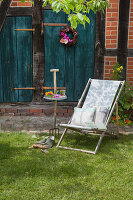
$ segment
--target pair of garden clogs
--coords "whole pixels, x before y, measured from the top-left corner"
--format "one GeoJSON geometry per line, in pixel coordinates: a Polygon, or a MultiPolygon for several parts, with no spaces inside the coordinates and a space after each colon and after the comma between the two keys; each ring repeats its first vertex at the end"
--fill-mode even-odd
{"type": "Polygon", "coordinates": [[[33,144],[30,148],[29,146],[30,149],[34,148],[45,149],[52,148],[54,144],[55,140],[55,137],[53,136],[48,136],[50,137],[46,137],[42,140],[37,142],[34,143],[36,144],[33,144]]]}

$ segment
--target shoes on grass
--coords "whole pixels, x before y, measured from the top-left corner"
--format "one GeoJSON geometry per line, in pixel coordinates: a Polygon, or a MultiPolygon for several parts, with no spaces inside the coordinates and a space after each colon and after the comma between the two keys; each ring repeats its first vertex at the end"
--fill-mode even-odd
{"type": "Polygon", "coordinates": [[[30,149],[37,148],[41,149],[45,149],[52,148],[54,144],[55,140],[55,137],[53,136],[49,136],[48,138],[44,138],[43,140],[37,142],[30,147],[28,148],[30,149]]]}

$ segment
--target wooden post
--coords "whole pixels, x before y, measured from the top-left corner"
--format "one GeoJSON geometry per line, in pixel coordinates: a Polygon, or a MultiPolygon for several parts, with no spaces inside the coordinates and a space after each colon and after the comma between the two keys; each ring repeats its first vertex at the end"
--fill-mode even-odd
{"type": "Polygon", "coordinates": [[[116,122],[117,134],[117,138],[119,138],[119,125],[118,112],[118,101],[116,104],[116,122]]]}
{"type": "Polygon", "coordinates": [[[105,43],[105,14],[101,12],[103,11],[98,11],[96,14],[95,31],[95,59],[94,74],[94,78],[97,79],[103,79],[104,73],[104,59],[105,43]]]}
{"type": "Polygon", "coordinates": [[[3,0],[5,1],[1,2],[0,9],[0,32],[1,32],[3,25],[5,21],[8,10],[10,6],[12,0],[3,0]]]}
{"type": "Polygon", "coordinates": [[[33,87],[37,88],[36,89],[33,95],[33,102],[38,102],[43,101],[41,93],[41,88],[44,84],[44,36],[41,32],[42,28],[43,17],[42,0],[34,0],[33,13],[33,29],[35,29],[33,36],[33,87]]]}

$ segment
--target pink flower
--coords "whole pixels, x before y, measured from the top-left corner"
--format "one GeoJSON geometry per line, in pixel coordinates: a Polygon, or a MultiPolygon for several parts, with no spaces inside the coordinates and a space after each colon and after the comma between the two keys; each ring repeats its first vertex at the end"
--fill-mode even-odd
{"type": "Polygon", "coordinates": [[[58,94],[54,94],[54,98],[59,98],[59,95],[58,94]]]}
{"type": "Polygon", "coordinates": [[[65,35],[62,31],[61,34],[63,37],[65,35]]]}
{"type": "Polygon", "coordinates": [[[68,40],[69,40],[69,37],[65,38],[68,40]]]}
{"type": "Polygon", "coordinates": [[[72,42],[72,40],[70,39],[67,41],[72,42]]]}

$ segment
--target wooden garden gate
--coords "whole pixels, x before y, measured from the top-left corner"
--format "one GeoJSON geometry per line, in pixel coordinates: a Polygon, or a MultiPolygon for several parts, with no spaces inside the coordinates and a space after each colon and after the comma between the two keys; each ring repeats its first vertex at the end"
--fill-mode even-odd
{"type": "MultiPolygon", "coordinates": [[[[53,86],[53,77],[49,70],[52,68],[59,68],[60,71],[57,74],[57,85],[61,87],[62,86],[67,86],[67,94],[68,98],[67,101],[77,101],[80,97],[86,84],[89,77],[93,79],[94,69],[94,53],[95,31],[95,16],[93,12],[90,15],[91,24],[86,24],[86,29],[80,24],[77,29],[78,31],[78,42],[75,46],[67,47],[60,43],[59,33],[62,27],[54,26],[44,26],[44,34],[45,56],[45,86],[53,86]]],[[[65,23],[69,24],[66,16],[63,12],[57,14],[51,10],[44,10],[44,23],[65,23]]]]}
{"type": "Polygon", "coordinates": [[[19,90],[15,90],[12,88],[19,87],[32,87],[32,33],[28,31],[15,31],[15,29],[26,28],[32,28],[32,17],[26,16],[28,17],[7,17],[1,33],[0,34],[0,102],[21,102],[32,101],[32,91],[23,90],[17,91],[19,90]]]}
{"type": "MultiPolygon", "coordinates": [[[[79,25],[77,29],[78,33],[78,42],[75,46],[67,47],[60,43],[59,32],[62,27],[54,26],[44,26],[44,32],[45,62],[43,66],[45,72],[44,83],[45,84],[41,86],[53,86],[53,77],[51,72],[50,74],[50,68],[59,68],[60,72],[57,75],[57,86],[61,87],[63,86],[67,87],[67,94],[68,98],[67,101],[77,101],[82,93],[85,86],[89,77],[93,79],[94,69],[94,60],[95,26],[95,17],[94,13],[90,13],[90,18],[91,22],[90,25],[86,24],[86,30],[83,26],[79,25]]],[[[34,77],[32,59],[33,61],[32,36],[35,32],[27,31],[15,31],[15,29],[32,29],[32,16],[25,16],[23,17],[7,17],[3,28],[0,34],[0,102],[28,102],[32,101],[33,94],[33,90],[15,90],[12,88],[18,88],[33,87],[33,75],[34,77]]],[[[59,13],[57,14],[51,10],[44,10],[44,23],[67,23],[69,26],[66,15],[63,13],[59,13]]]]}

